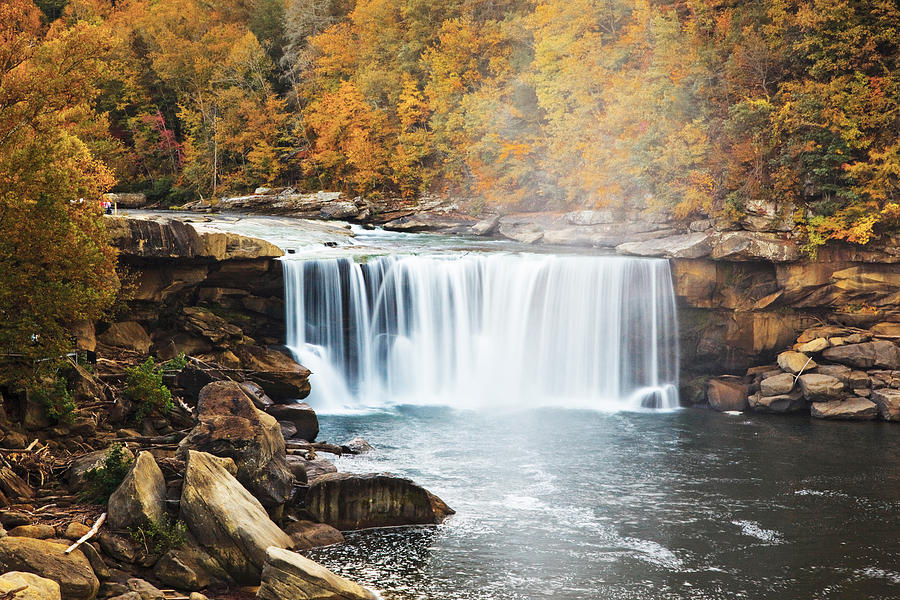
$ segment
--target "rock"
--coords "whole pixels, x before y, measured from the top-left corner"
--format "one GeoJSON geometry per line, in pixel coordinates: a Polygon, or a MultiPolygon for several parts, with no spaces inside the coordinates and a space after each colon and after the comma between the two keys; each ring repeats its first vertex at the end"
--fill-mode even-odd
{"type": "Polygon", "coordinates": [[[119,562],[131,564],[137,564],[147,560],[148,556],[143,547],[133,538],[129,535],[127,535],[101,530],[97,539],[103,552],[108,556],[119,562]]]}
{"type": "Polygon", "coordinates": [[[809,342],[802,344],[797,348],[799,352],[808,354],[817,353],[822,351],[829,347],[829,343],[827,339],[823,338],[817,338],[809,342]]]}
{"type": "Polygon", "coordinates": [[[891,340],[900,341],[900,323],[890,322],[883,322],[875,325],[868,330],[874,337],[891,340]]]}
{"type": "Polygon", "coordinates": [[[210,454],[189,450],[180,506],[182,518],[202,548],[206,551],[239,583],[253,584],[259,580],[261,570],[265,562],[266,548],[273,546],[287,548],[292,547],[292,539],[272,522],[262,505],[229,473],[210,454]]]}
{"type": "Polygon", "coordinates": [[[837,336],[842,336],[848,334],[850,331],[843,327],[825,325],[827,326],[819,326],[807,329],[796,339],[800,343],[806,343],[818,338],[831,338],[837,336]]]}
{"type": "Polygon", "coordinates": [[[161,521],[165,514],[166,484],[161,470],[150,452],[143,451],[139,453],[131,469],[122,482],[109,498],[108,513],[109,526],[113,529],[122,530],[161,521]]]}
{"type": "MultiPolygon", "coordinates": [[[[84,455],[75,459],[69,469],[65,472],[64,476],[69,485],[76,493],[84,490],[86,486],[85,474],[89,471],[103,466],[106,459],[107,450],[99,450],[84,455]]],[[[123,460],[132,461],[134,457],[133,453],[127,448],[123,447],[122,451],[123,455],[123,460]]]]}
{"type": "Polygon", "coordinates": [[[15,431],[9,431],[4,436],[0,444],[3,448],[12,449],[22,449],[26,447],[29,442],[23,433],[15,431]]]}
{"type": "Polygon", "coordinates": [[[324,204],[320,210],[320,218],[333,220],[338,219],[344,219],[356,217],[360,211],[354,203],[349,201],[334,201],[324,204]]]}
{"type": "Polygon", "coordinates": [[[243,334],[241,329],[215,314],[207,309],[195,307],[183,307],[182,312],[181,326],[188,332],[197,335],[218,347],[230,341],[234,342],[242,340],[243,334]]]}
{"type": "Polygon", "coordinates": [[[477,236],[485,236],[493,234],[499,226],[500,219],[500,215],[493,215],[478,222],[471,226],[471,233],[477,236]]]}
{"type": "Polygon", "coordinates": [[[714,378],[709,380],[707,387],[707,397],[709,404],[712,408],[721,412],[728,411],[741,411],[746,409],[748,405],[748,386],[738,381],[724,379],[714,378]]]}
{"type": "Polygon", "coordinates": [[[296,426],[292,423],[287,421],[277,421],[281,429],[282,435],[285,440],[292,438],[297,434],[297,430],[296,426]]]}
{"type": "Polygon", "coordinates": [[[61,593],[59,584],[55,581],[28,572],[12,571],[0,575],[0,597],[12,590],[27,586],[27,588],[15,594],[15,600],[61,600],[61,593]]]}
{"type": "Polygon", "coordinates": [[[179,445],[178,456],[184,459],[191,448],[221,457],[232,458],[237,466],[237,478],[265,507],[273,509],[281,505],[291,496],[293,479],[286,461],[285,444],[280,427],[275,418],[255,408],[251,400],[236,382],[222,381],[208,384],[200,393],[197,408],[199,423],[179,445]]]}
{"type": "Polygon", "coordinates": [[[245,369],[245,377],[261,386],[267,395],[276,402],[287,402],[302,399],[309,395],[310,389],[309,379],[310,371],[297,363],[287,355],[279,351],[248,344],[242,344],[233,350],[240,361],[241,368],[245,369]]]}
{"type": "Polygon", "coordinates": [[[777,396],[791,392],[795,383],[795,376],[789,373],[783,373],[764,379],[760,383],[760,393],[764,396],[777,396]]]}
{"type": "Polygon", "coordinates": [[[888,421],[896,421],[900,420],[900,390],[892,389],[880,389],[872,392],[870,398],[878,407],[881,417],[888,421]]]}
{"type": "Polygon", "coordinates": [[[192,592],[189,596],[189,600],[209,600],[209,598],[203,594],[198,592],[192,592]]]}
{"type": "Polygon", "coordinates": [[[826,402],[816,402],[811,405],[811,416],[822,419],[845,420],[873,420],[877,417],[879,413],[877,405],[873,402],[867,399],[854,397],[846,400],[837,400],[826,402]]]}
{"type": "Polygon", "coordinates": [[[5,528],[10,529],[22,525],[29,525],[32,521],[32,517],[25,513],[13,510],[4,510],[0,512],[0,523],[5,528]]]}
{"type": "Polygon", "coordinates": [[[292,423],[296,429],[296,437],[309,441],[314,441],[318,434],[319,428],[318,420],[316,414],[310,406],[303,402],[297,402],[289,404],[276,404],[267,408],[265,411],[279,421],[286,421],[292,423]]]}
{"type": "Polygon", "coordinates": [[[374,448],[363,438],[358,436],[353,438],[346,443],[341,445],[341,448],[345,451],[351,454],[361,454],[374,451],[374,448]]]}
{"type": "Polygon", "coordinates": [[[0,571],[25,571],[58,582],[62,597],[68,600],[93,600],[97,595],[100,584],[85,556],[77,550],[65,555],[66,545],[30,538],[8,536],[0,539],[0,571]]]}
{"type": "Polygon", "coordinates": [[[839,399],[843,394],[843,385],[837,378],[826,375],[816,374],[804,374],[799,377],[799,382],[804,398],[812,402],[818,402],[839,399]]]}
{"type": "Polygon", "coordinates": [[[311,483],[306,498],[306,509],[319,521],[330,525],[340,530],[352,530],[369,528],[421,524],[437,524],[454,512],[443,501],[410,480],[388,474],[369,474],[333,473],[320,476],[311,483]]]}
{"type": "Polygon", "coordinates": [[[761,260],[775,263],[795,261],[801,259],[801,252],[796,243],[777,234],[745,231],[721,232],[715,237],[711,254],[712,258],[718,260],[726,259],[730,261],[752,260],[754,261],[761,260]]]}
{"type": "Polygon", "coordinates": [[[152,343],[150,338],[142,326],[133,320],[128,322],[121,322],[110,325],[109,329],[98,337],[99,342],[107,346],[136,351],[142,355],[147,355],[152,343]]]}
{"type": "Polygon", "coordinates": [[[267,550],[265,566],[262,573],[262,581],[256,597],[261,600],[309,599],[314,600],[374,600],[378,598],[376,594],[351,581],[338,576],[317,563],[294,552],[273,547],[267,550]]]}
{"type": "Polygon", "coordinates": [[[23,525],[10,529],[7,535],[18,537],[25,537],[37,539],[48,539],[55,536],[55,530],[52,526],[45,524],[35,524],[31,525],[23,525]]]}
{"type": "Polygon", "coordinates": [[[90,531],[90,527],[81,522],[72,522],[65,528],[64,538],[71,540],[77,540],[90,531]]]}
{"type": "Polygon", "coordinates": [[[247,381],[239,384],[241,388],[248,396],[254,404],[255,407],[261,410],[265,410],[269,407],[275,404],[275,403],[265,392],[259,385],[253,382],[247,381]]]}
{"type": "Polygon", "coordinates": [[[211,556],[196,545],[195,541],[191,540],[180,548],[168,550],[156,563],[153,569],[154,574],[161,583],[182,590],[199,590],[207,587],[214,583],[223,583],[232,580],[229,576],[211,556]]]}
{"type": "Polygon", "coordinates": [[[96,576],[102,581],[110,577],[110,571],[97,549],[92,543],[84,543],[78,547],[82,553],[88,560],[96,576]]]}
{"type": "Polygon", "coordinates": [[[778,355],[777,362],[780,368],[786,372],[796,374],[802,371],[809,371],[817,367],[817,363],[803,353],[792,351],[787,351],[778,355]]]}
{"type": "Polygon", "coordinates": [[[287,456],[288,465],[292,472],[298,472],[302,469],[304,476],[308,482],[312,482],[317,478],[325,474],[337,472],[337,468],[332,462],[325,458],[316,458],[311,460],[299,455],[295,454],[287,456]]]}
{"type": "Polygon", "coordinates": [[[138,578],[131,578],[127,580],[127,585],[131,591],[136,593],[140,596],[141,600],[165,600],[165,595],[157,588],[145,580],[138,578]]]}
{"type": "Polygon", "coordinates": [[[629,255],[692,259],[707,257],[712,251],[711,237],[705,233],[689,233],[643,241],[627,242],[616,246],[617,253],[629,255]]]}
{"type": "Polygon", "coordinates": [[[759,393],[750,397],[749,402],[750,407],[759,412],[780,413],[799,412],[807,409],[808,405],[801,392],[797,391],[789,394],[783,394],[771,396],[764,396],[759,393]]]}
{"type": "Polygon", "coordinates": [[[107,193],[103,195],[105,200],[114,203],[116,208],[141,208],[147,204],[147,199],[145,193],[127,193],[119,192],[117,193],[107,193]]]}
{"type": "Polygon", "coordinates": [[[133,591],[127,592],[108,599],[109,600],[143,600],[141,595],[137,592],[133,591]]]}
{"type": "Polygon", "coordinates": [[[823,352],[823,357],[827,360],[862,369],[867,369],[873,367],[880,367],[890,369],[900,369],[900,349],[890,341],[875,341],[856,344],[851,344],[830,348],[823,352]]]}
{"type": "Polygon", "coordinates": [[[325,546],[337,544],[344,542],[344,537],[339,530],[324,523],[316,523],[311,521],[301,520],[290,524],[285,528],[285,532],[290,535],[294,543],[294,550],[303,550],[315,547],[325,546]]]}
{"type": "Polygon", "coordinates": [[[870,379],[866,371],[852,370],[847,379],[846,384],[853,389],[866,388],[870,387],[870,379]]]}
{"type": "Polygon", "coordinates": [[[815,373],[831,376],[841,381],[842,383],[847,384],[849,380],[852,371],[850,368],[843,365],[820,365],[815,369],[815,373]]]}

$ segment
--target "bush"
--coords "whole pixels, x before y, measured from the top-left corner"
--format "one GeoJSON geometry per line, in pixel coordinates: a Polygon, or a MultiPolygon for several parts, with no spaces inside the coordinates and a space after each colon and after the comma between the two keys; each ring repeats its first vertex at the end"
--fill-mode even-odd
{"type": "Polygon", "coordinates": [[[101,504],[107,503],[112,493],[117,489],[128,473],[133,462],[125,455],[123,444],[115,443],[108,448],[103,465],[87,471],[84,475],[88,485],[86,490],[82,494],[82,498],[86,501],[101,504]]]}
{"type": "Polygon", "coordinates": [[[160,520],[152,520],[145,525],[130,529],[131,538],[142,544],[147,552],[153,554],[161,554],[169,550],[181,547],[186,543],[186,526],[180,521],[174,520],[164,515],[160,520]]]}
{"type": "Polygon", "coordinates": [[[177,356],[163,364],[162,370],[167,371],[173,371],[180,372],[188,364],[188,360],[185,354],[182,352],[177,355],[177,356]]]}
{"type": "Polygon", "coordinates": [[[162,413],[167,412],[174,408],[170,390],[163,384],[162,378],[163,374],[161,369],[157,369],[152,358],[149,358],[139,366],[126,369],[126,381],[124,392],[126,398],[137,405],[135,416],[136,422],[142,422],[145,417],[153,412],[162,413]]]}
{"type": "Polygon", "coordinates": [[[74,422],[77,406],[68,389],[64,380],[58,377],[54,377],[32,390],[32,397],[43,406],[46,415],[51,419],[61,424],[69,425],[74,422]]]}

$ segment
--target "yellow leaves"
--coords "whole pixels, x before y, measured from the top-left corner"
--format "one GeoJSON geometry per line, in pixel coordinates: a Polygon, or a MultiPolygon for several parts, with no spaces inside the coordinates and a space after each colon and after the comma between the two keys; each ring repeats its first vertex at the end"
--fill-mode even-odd
{"type": "Polygon", "coordinates": [[[498,156],[498,161],[504,161],[510,158],[519,161],[523,159],[531,153],[532,149],[530,145],[526,143],[501,143],[501,150],[498,156]]]}

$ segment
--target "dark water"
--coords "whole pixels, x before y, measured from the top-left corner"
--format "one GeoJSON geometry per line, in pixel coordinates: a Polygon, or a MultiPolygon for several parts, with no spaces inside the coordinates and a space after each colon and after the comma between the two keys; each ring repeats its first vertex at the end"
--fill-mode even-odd
{"type": "Polygon", "coordinates": [[[348,535],[347,545],[313,551],[312,558],[381,592],[384,599],[553,599],[900,598],[900,427],[882,423],[832,423],[799,418],[736,416],[690,410],[662,414],[545,410],[501,414],[407,407],[389,413],[360,416],[322,416],[322,439],[339,442],[361,434],[379,450],[374,455],[339,459],[341,471],[390,471],[414,478],[459,511],[442,526],[359,532],[348,535]]]}

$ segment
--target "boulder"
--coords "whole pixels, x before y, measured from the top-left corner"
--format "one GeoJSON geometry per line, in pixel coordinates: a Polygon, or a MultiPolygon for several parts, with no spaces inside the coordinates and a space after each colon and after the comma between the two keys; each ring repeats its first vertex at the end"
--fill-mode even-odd
{"type": "Polygon", "coordinates": [[[302,520],[291,523],[285,528],[285,532],[290,535],[294,543],[294,550],[303,550],[311,548],[338,544],[344,542],[344,537],[339,530],[324,523],[317,523],[305,520],[302,520]]]}
{"type": "MultiPolygon", "coordinates": [[[[65,472],[64,477],[74,492],[81,492],[87,487],[86,473],[92,470],[103,466],[107,456],[107,450],[99,450],[81,456],[74,460],[69,469],[65,472]]],[[[134,460],[134,454],[127,448],[123,446],[122,451],[123,460],[129,462],[134,460]]]]}
{"type": "Polygon", "coordinates": [[[78,550],[65,554],[67,546],[58,543],[30,538],[8,536],[0,539],[0,571],[26,571],[54,581],[59,585],[62,597],[68,600],[93,600],[97,595],[100,584],[86,557],[78,550]]]}
{"type": "Polygon", "coordinates": [[[245,370],[245,377],[259,385],[269,397],[277,402],[286,402],[302,399],[308,396],[310,391],[309,377],[310,371],[297,363],[287,355],[279,351],[248,344],[242,344],[233,349],[240,362],[241,368],[245,370]]]}
{"type": "Polygon", "coordinates": [[[802,371],[809,371],[817,367],[817,363],[805,354],[793,351],[787,351],[778,355],[777,362],[780,368],[786,372],[796,374],[802,371]]]}
{"type": "Polygon", "coordinates": [[[189,450],[193,449],[234,460],[237,467],[237,479],[267,508],[274,509],[281,505],[291,496],[293,479],[286,460],[285,445],[280,426],[275,418],[255,408],[251,400],[238,383],[231,381],[220,381],[208,384],[200,392],[197,406],[198,424],[179,444],[178,456],[186,458],[189,450]]]}
{"type": "Polygon", "coordinates": [[[900,420],[900,390],[894,389],[880,389],[872,392],[870,398],[878,407],[881,417],[888,421],[896,421],[900,420]]]}
{"type": "Polygon", "coordinates": [[[819,365],[814,372],[822,375],[826,375],[834,377],[843,383],[848,384],[852,371],[849,367],[842,365],[819,365]]]}
{"type": "Polygon", "coordinates": [[[0,597],[12,590],[27,586],[27,588],[15,594],[15,600],[61,600],[61,592],[59,584],[55,581],[29,572],[12,571],[0,575],[0,597]]]}
{"type": "Polygon", "coordinates": [[[803,331],[797,339],[798,343],[807,343],[818,338],[831,338],[837,336],[843,336],[848,334],[851,332],[843,327],[826,325],[809,328],[803,331]]]}
{"type": "Polygon", "coordinates": [[[481,220],[471,226],[471,233],[477,236],[485,236],[493,234],[498,228],[500,220],[500,215],[493,215],[481,220]]]}
{"type": "Polygon", "coordinates": [[[127,581],[128,588],[133,592],[137,593],[141,600],[165,600],[165,596],[162,591],[143,579],[137,578],[129,578],[127,581]]]}
{"type": "Polygon", "coordinates": [[[289,468],[294,472],[298,474],[302,471],[304,479],[310,482],[319,477],[325,474],[337,472],[337,468],[328,458],[318,457],[313,459],[309,459],[299,454],[294,454],[287,457],[289,468]]]}
{"type": "Polygon", "coordinates": [[[874,337],[891,340],[900,341],[900,323],[892,322],[883,322],[875,325],[868,330],[874,337]]]}
{"type": "Polygon", "coordinates": [[[306,599],[313,600],[375,600],[379,597],[372,592],[353,582],[337,575],[317,563],[294,552],[273,547],[268,549],[260,587],[257,593],[257,599],[264,600],[306,599]]]}
{"type": "Polygon", "coordinates": [[[214,346],[219,347],[230,341],[240,341],[243,336],[242,330],[207,309],[195,307],[183,307],[182,312],[182,327],[188,332],[209,341],[214,346]]]}
{"type": "Polygon", "coordinates": [[[55,536],[55,530],[53,526],[46,524],[30,524],[15,527],[8,531],[8,535],[18,537],[27,537],[37,539],[48,539],[55,536]]]}
{"type": "Polygon", "coordinates": [[[872,401],[862,398],[853,397],[845,400],[835,400],[827,402],[816,402],[811,404],[811,416],[817,418],[833,420],[872,420],[876,419],[879,413],[877,405],[872,401]]]}
{"type": "Polygon", "coordinates": [[[266,412],[278,420],[292,423],[296,428],[296,437],[309,441],[314,441],[318,434],[319,428],[318,420],[316,414],[310,406],[303,402],[298,402],[289,404],[278,404],[267,407],[266,412]]]}
{"type": "Polygon", "coordinates": [[[138,323],[133,321],[113,323],[105,332],[98,337],[98,341],[104,345],[129,350],[135,351],[143,355],[148,354],[152,343],[150,338],[144,328],[138,323]]]}
{"type": "Polygon", "coordinates": [[[351,454],[362,454],[373,451],[375,449],[363,438],[358,436],[353,438],[344,444],[341,445],[342,450],[351,454]]]}
{"type": "Polygon", "coordinates": [[[842,397],[844,390],[844,386],[837,378],[826,375],[816,374],[804,374],[799,377],[799,382],[804,398],[812,402],[818,402],[838,399],[842,397]]]}
{"type": "Polygon", "coordinates": [[[440,499],[408,479],[385,473],[377,474],[332,473],[320,476],[311,483],[306,498],[306,509],[319,521],[330,525],[340,530],[353,530],[369,528],[422,524],[438,524],[454,512],[440,499]]]}
{"type": "Polygon", "coordinates": [[[790,393],[794,387],[795,381],[795,376],[789,373],[781,373],[781,374],[766,378],[760,382],[760,393],[764,396],[776,396],[790,393]]]}
{"type": "Polygon", "coordinates": [[[230,577],[210,555],[196,545],[195,541],[191,538],[185,545],[179,548],[168,550],[156,563],[153,568],[154,575],[163,584],[177,589],[194,591],[203,589],[215,583],[221,583],[231,581],[230,577]]]}
{"type": "Polygon", "coordinates": [[[742,382],[726,379],[714,378],[709,380],[707,387],[707,397],[709,404],[712,408],[721,412],[728,411],[741,411],[746,409],[748,405],[748,386],[742,382]]]}
{"type": "Polygon", "coordinates": [[[108,504],[108,514],[109,526],[113,529],[122,530],[162,521],[165,514],[166,483],[162,472],[150,452],[142,451],[138,455],[131,469],[122,482],[110,497],[108,504]]]}
{"type": "Polygon", "coordinates": [[[831,346],[826,338],[817,338],[809,342],[800,345],[797,350],[802,353],[811,354],[820,352],[831,346]]]}
{"type": "Polygon", "coordinates": [[[324,204],[320,210],[320,216],[324,219],[346,219],[356,217],[360,211],[354,203],[349,201],[332,201],[324,204]]]}
{"type": "Polygon", "coordinates": [[[743,231],[731,231],[717,234],[714,240],[711,255],[713,259],[735,261],[756,261],[760,260],[775,263],[795,261],[801,259],[801,252],[796,243],[778,234],[743,231]]]}
{"type": "Polygon", "coordinates": [[[751,408],[759,412],[776,413],[782,413],[799,412],[807,409],[808,405],[801,392],[797,391],[788,394],[783,394],[771,396],[764,396],[760,393],[754,395],[749,398],[749,404],[751,408]]]}
{"type": "Polygon", "coordinates": [[[852,370],[847,379],[846,384],[853,389],[868,388],[870,385],[870,379],[866,371],[852,370]]]}
{"type": "Polygon", "coordinates": [[[259,581],[260,574],[266,559],[266,549],[272,546],[283,548],[292,548],[292,540],[271,520],[260,502],[210,454],[190,450],[188,456],[180,505],[182,518],[200,546],[214,558],[238,583],[253,584],[259,581]]]}
{"type": "Polygon", "coordinates": [[[847,344],[840,346],[826,349],[823,353],[823,357],[827,360],[843,364],[860,369],[865,369],[876,367],[891,369],[900,369],[900,348],[891,342],[881,340],[856,344],[847,344]]]}
{"type": "Polygon", "coordinates": [[[616,246],[616,252],[620,254],[672,258],[693,259],[706,257],[711,253],[712,247],[710,236],[706,233],[689,233],[642,241],[625,242],[616,246]]]}

